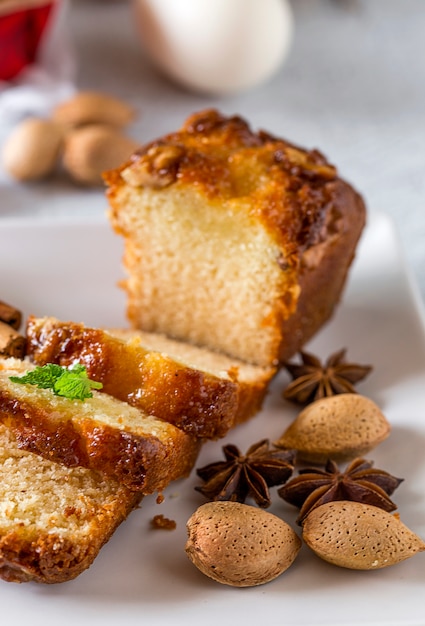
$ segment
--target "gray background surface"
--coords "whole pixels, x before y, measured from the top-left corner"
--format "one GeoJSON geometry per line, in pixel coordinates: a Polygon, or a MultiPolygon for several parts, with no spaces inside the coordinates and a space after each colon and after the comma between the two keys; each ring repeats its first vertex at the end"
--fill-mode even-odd
{"type": "MultiPolygon", "coordinates": [[[[263,128],[307,147],[319,147],[364,196],[370,212],[386,212],[395,220],[406,257],[425,299],[425,80],[425,0],[292,0],[295,22],[294,40],[289,56],[276,75],[266,83],[245,93],[223,97],[210,97],[189,92],[160,75],[143,54],[136,35],[130,3],[116,0],[73,0],[69,16],[69,27],[77,62],[77,87],[103,90],[123,97],[136,106],[140,114],[139,119],[128,131],[142,143],[179,127],[187,115],[196,110],[213,106],[227,113],[237,113],[247,118],[254,128],[263,128]]],[[[102,191],[81,190],[60,179],[39,185],[24,188],[3,180],[0,190],[0,218],[38,214],[43,218],[58,219],[67,215],[89,216],[104,211],[106,206],[102,191]]]]}

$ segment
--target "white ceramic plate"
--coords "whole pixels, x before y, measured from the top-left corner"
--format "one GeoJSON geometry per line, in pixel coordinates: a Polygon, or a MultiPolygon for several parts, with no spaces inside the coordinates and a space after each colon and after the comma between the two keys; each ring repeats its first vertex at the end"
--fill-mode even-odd
{"type": "MultiPolygon", "coordinates": [[[[370,573],[340,569],[319,560],[305,546],[291,568],[274,582],[256,588],[236,589],[214,583],[197,571],[185,557],[186,520],[204,498],[192,488],[199,482],[194,474],[188,480],[175,483],[165,492],[165,501],[159,506],[153,497],[144,501],[141,509],[134,512],[102,550],[92,567],[73,582],[52,586],[0,583],[1,623],[17,623],[45,626],[96,626],[145,624],[198,626],[212,624],[317,625],[388,625],[401,626],[425,624],[425,553],[395,566],[370,573]],[[150,521],[157,512],[177,521],[176,531],[151,530],[150,521]]],[[[384,215],[373,216],[363,238],[342,303],[333,319],[308,347],[322,357],[342,347],[347,347],[349,359],[374,366],[374,372],[358,389],[379,404],[394,427],[391,436],[370,455],[375,465],[405,479],[394,495],[402,521],[425,538],[425,339],[423,317],[415,288],[408,275],[392,224],[384,215]]],[[[0,298],[20,306],[26,314],[51,315],[98,325],[125,325],[125,299],[116,284],[121,277],[121,242],[104,221],[53,223],[4,221],[0,226],[0,298]]],[[[261,415],[230,433],[225,441],[237,444],[242,450],[262,437],[278,438],[297,412],[281,399],[281,391],[288,380],[283,372],[275,382],[261,415]]],[[[293,524],[297,512],[275,495],[272,511],[293,524]]],[[[223,441],[205,445],[198,466],[220,458],[223,441]]]]}

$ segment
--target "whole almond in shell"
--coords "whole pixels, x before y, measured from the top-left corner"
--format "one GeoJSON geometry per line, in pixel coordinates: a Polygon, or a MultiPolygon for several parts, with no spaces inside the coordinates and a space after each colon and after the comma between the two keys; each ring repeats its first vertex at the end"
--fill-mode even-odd
{"type": "Polygon", "coordinates": [[[129,158],[133,151],[138,147],[138,143],[122,134],[117,128],[104,125],[90,125],[69,132],[66,138],[63,156],[63,165],[65,169],[76,182],[83,185],[93,186],[102,184],[102,173],[108,170],[116,168],[129,158]]]}
{"type": "Polygon", "coordinates": [[[259,508],[235,502],[209,502],[198,508],[187,523],[188,535],[186,552],[190,560],[202,573],[220,583],[238,587],[246,587],[264,584],[274,579],[284,572],[293,562],[301,546],[301,540],[288,524],[281,519],[259,508]]]}
{"type": "Polygon", "coordinates": [[[315,463],[325,463],[329,458],[338,461],[344,461],[366,454],[389,436],[391,428],[387,420],[379,408],[372,400],[358,394],[342,394],[324,398],[310,404],[300,413],[275,444],[279,447],[283,447],[297,450],[298,459],[315,463]]]}
{"type": "Polygon", "coordinates": [[[90,91],[84,91],[77,94],[72,98],[58,105],[53,112],[53,119],[62,125],[67,128],[77,127],[89,124],[106,124],[119,127],[123,127],[132,122],[135,118],[135,110],[122,100],[103,93],[90,91]]]}
{"type": "Polygon", "coordinates": [[[378,569],[394,565],[413,556],[419,552],[425,551],[425,542],[401,522],[398,517],[374,506],[352,501],[336,501],[319,506],[308,514],[303,524],[303,538],[306,544],[322,559],[338,566],[353,569],[363,570],[378,569]]]}
{"type": "Polygon", "coordinates": [[[57,163],[63,140],[63,129],[56,123],[46,119],[30,117],[19,124],[10,135],[4,145],[2,153],[2,160],[4,168],[12,177],[20,181],[29,181],[44,178],[53,172],[57,163]]]}

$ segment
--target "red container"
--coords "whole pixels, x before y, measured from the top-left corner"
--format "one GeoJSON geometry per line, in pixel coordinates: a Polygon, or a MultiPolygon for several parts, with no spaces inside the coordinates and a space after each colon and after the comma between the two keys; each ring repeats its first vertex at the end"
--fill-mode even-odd
{"type": "Polygon", "coordinates": [[[17,77],[22,70],[35,62],[44,31],[48,23],[54,2],[49,2],[44,5],[15,11],[11,13],[0,16],[0,81],[9,81],[17,77]]]}

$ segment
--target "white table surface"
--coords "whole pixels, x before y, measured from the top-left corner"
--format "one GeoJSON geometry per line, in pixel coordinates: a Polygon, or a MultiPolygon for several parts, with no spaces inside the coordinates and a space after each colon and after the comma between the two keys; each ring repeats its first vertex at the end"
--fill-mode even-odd
{"type": "MultiPolygon", "coordinates": [[[[128,132],[142,143],[180,126],[189,113],[203,108],[216,107],[229,114],[238,113],[250,121],[254,128],[263,128],[307,147],[317,147],[337,165],[341,173],[364,195],[370,212],[387,212],[396,223],[408,262],[425,300],[425,88],[425,1],[418,0],[292,0],[295,17],[295,36],[289,57],[275,76],[266,83],[245,93],[223,97],[210,97],[188,92],[161,76],[145,57],[138,43],[128,1],[114,0],[72,0],[68,21],[78,68],[76,88],[101,90],[123,97],[136,107],[140,115],[128,132]]],[[[25,186],[9,182],[0,172],[0,220],[37,214],[42,219],[54,220],[69,216],[89,217],[104,212],[106,203],[102,190],[82,190],[61,179],[25,186]]],[[[0,140],[8,130],[0,119],[0,140]]]]}

